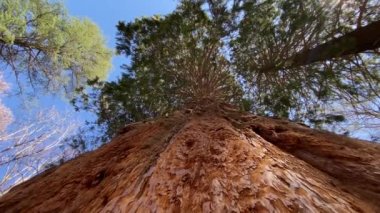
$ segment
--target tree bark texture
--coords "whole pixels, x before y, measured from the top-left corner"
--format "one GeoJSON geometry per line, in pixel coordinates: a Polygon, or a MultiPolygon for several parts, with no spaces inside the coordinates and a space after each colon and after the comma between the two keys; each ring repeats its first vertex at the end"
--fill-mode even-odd
{"type": "Polygon", "coordinates": [[[326,132],[314,130],[302,125],[283,120],[262,117],[240,112],[225,104],[220,104],[202,108],[176,112],[168,117],[127,125],[114,140],[95,151],[84,154],[58,167],[49,170],[13,188],[0,199],[0,212],[380,212],[380,169],[380,145],[373,143],[352,139],[326,132]]]}

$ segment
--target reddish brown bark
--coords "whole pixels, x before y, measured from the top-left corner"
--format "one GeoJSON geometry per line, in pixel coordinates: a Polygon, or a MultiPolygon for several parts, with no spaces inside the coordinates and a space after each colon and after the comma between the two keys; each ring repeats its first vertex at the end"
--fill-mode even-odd
{"type": "Polygon", "coordinates": [[[379,197],[380,171],[380,147],[377,145],[307,128],[287,121],[265,118],[238,112],[227,106],[218,105],[207,109],[173,113],[170,117],[131,125],[110,143],[95,151],[81,156],[15,187],[0,199],[1,212],[95,212],[222,212],[266,212],[276,210],[280,212],[380,212],[379,204],[375,202],[379,197]]]}

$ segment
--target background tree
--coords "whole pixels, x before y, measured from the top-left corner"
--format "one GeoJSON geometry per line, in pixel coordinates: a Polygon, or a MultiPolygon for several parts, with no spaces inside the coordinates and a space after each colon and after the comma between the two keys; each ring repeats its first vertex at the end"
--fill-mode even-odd
{"type": "MultiPolygon", "coordinates": [[[[0,132],[1,132],[5,131],[6,127],[12,122],[13,118],[13,116],[11,110],[2,103],[0,98],[0,119],[1,117],[0,124],[0,132]]],[[[8,84],[4,81],[2,76],[0,74],[0,96],[4,95],[5,91],[8,89],[8,84]]]]}
{"type": "Polygon", "coordinates": [[[77,155],[75,147],[70,147],[67,140],[79,126],[79,123],[72,118],[69,114],[60,113],[54,109],[50,109],[35,113],[33,116],[24,115],[29,119],[12,123],[12,128],[8,131],[0,131],[0,168],[2,172],[0,176],[0,195],[4,194],[10,188],[42,172],[48,168],[72,158],[77,155]]]}
{"type": "MultiPolygon", "coordinates": [[[[245,2],[242,6],[243,16],[238,28],[240,32],[233,42],[233,63],[237,66],[237,70],[247,81],[248,88],[254,100],[253,111],[292,118],[301,121],[307,121],[317,124],[326,120],[333,112],[326,110],[336,102],[340,102],[357,109],[362,105],[366,105],[367,110],[361,109],[356,112],[372,111],[367,113],[378,117],[378,106],[379,97],[377,92],[379,83],[378,62],[378,54],[374,51],[369,51],[363,54],[353,54],[339,59],[327,58],[322,62],[288,68],[294,56],[325,42],[349,32],[356,28],[348,24],[353,22],[356,16],[346,11],[360,11],[358,5],[343,1],[336,5],[311,1],[268,1],[252,3],[245,2]],[[373,104],[372,110],[367,106],[373,104]]],[[[377,8],[370,7],[362,12],[368,23],[373,20],[379,20],[377,8]]],[[[379,1],[371,1],[370,5],[379,5],[379,1]]]]}
{"type": "Polygon", "coordinates": [[[89,20],[76,18],[68,16],[62,4],[55,1],[41,0],[2,0],[0,4],[0,62],[11,68],[18,79],[22,76],[22,79],[27,79],[27,81],[17,81],[20,85],[20,89],[24,87],[21,82],[28,82],[28,86],[52,89],[57,89],[62,86],[70,90],[90,79],[97,77],[105,79],[110,68],[111,64],[111,51],[106,47],[105,42],[97,26],[89,20]]]}

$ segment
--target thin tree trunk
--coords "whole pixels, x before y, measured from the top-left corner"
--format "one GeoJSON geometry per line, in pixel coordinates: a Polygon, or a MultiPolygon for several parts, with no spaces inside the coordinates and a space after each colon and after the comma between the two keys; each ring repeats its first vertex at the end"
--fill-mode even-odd
{"type": "Polygon", "coordinates": [[[291,122],[261,117],[239,112],[227,105],[218,105],[175,113],[169,117],[129,125],[110,143],[95,151],[85,154],[58,167],[51,169],[36,177],[15,187],[0,199],[0,212],[59,212],[64,210],[68,212],[248,212],[271,212],[275,210],[281,212],[379,212],[380,184],[380,145],[315,130],[291,122]]]}
{"type": "Polygon", "coordinates": [[[263,68],[262,71],[280,68],[292,68],[306,65],[311,64],[315,62],[324,61],[345,56],[359,53],[380,48],[380,20],[367,25],[357,29],[340,37],[331,40],[327,42],[310,49],[305,50],[296,54],[292,56],[284,67],[276,67],[273,65],[263,68]]]}
{"type": "Polygon", "coordinates": [[[374,50],[380,47],[380,21],[376,21],[364,27],[359,28],[338,38],[329,41],[323,44],[319,45],[314,48],[305,51],[295,55],[292,62],[291,66],[300,66],[310,64],[319,61],[331,60],[331,59],[348,55],[355,54],[370,50],[374,50]]]}

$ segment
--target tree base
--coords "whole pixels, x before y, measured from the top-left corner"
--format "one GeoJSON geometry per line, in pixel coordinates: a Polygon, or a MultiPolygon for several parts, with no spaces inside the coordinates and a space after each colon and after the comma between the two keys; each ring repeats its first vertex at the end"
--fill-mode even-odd
{"type": "Polygon", "coordinates": [[[377,145],[310,129],[306,127],[286,121],[260,117],[242,113],[224,107],[217,110],[178,112],[169,117],[130,125],[110,143],[93,152],[87,153],[56,168],[51,169],[36,177],[15,187],[0,199],[0,209],[4,212],[54,212],[58,211],[105,212],[277,212],[379,212],[379,207],[376,201],[380,194],[379,187],[380,177],[380,149],[377,145]]]}

